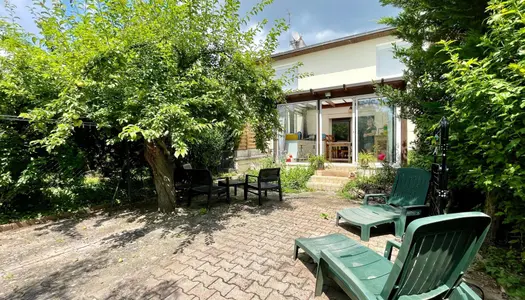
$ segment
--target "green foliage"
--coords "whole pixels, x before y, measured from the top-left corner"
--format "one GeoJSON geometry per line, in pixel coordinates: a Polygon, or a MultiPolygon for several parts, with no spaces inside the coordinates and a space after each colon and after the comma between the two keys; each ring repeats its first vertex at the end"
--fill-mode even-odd
{"type": "Polygon", "coordinates": [[[483,270],[496,279],[498,284],[504,288],[508,295],[516,299],[525,299],[525,256],[521,253],[513,249],[505,249],[494,247],[490,247],[482,252],[483,260],[479,263],[483,270]]]}
{"type": "Polygon", "coordinates": [[[397,170],[389,164],[385,162],[382,167],[374,170],[374,174],[368,175],[369,174],[358,175],[344,186],[342,192],[343,196],[349,199],[361,201],[366,193],[367,194],[383,193],[388,194],[390,191],[394,182],[397,170]]]}
{"type": "MultiPolygon", "coordinates": [[[[257,146],[263,149],[279,126],[276,105],[284,100],[284,94],[281,87],[284,79],[275,79],[270,57],[278,45],[278,37],[287,27],[283,20],[277,20],[262,42],[254,40],[267,24],[266,20],[245,29],[253,16],[261,12],[272,0],[263,0],[244,16],[239,15],[240,0],[221,1],[217,0],[150,1],[74,0],[65,5],[62,1],[33,2],[28,9],[32,13],[40,31],[37,35],[25,32],[15,16],[16,8],[7,1],[3,7],[10,17],[0,20],[0,48],[4,54],[0,55],[0,114],[20,115],[31,120],[33,134],[25,138],[10,134],[10,138],[30,142],[35,151],[45,150],[55,156],[69,145],[85,121],[95,121],[99,130],[106,130],[105,142],[116,146],[122,141],[143,143],[157,189],[159,204],[172,202],[174,193],[158,193],[173,190],[172,177],[172,159],[188,155],[192,144],[196,148],[205,146],[200,142],[203,136],[215,138],[213,131],[229,132],[236,137],[247,122],[255,133],[257,146]]],[[[22,170],[17,170],[17,160],[12,154],[18,151],[13,145],[0,161],[0,193],[7,185],[14,186],[22,170]]],[[[75,194],[53,186],[44,192],[59,202],[75,194]]],[[[212,156],[202,157],[201,164],[209,166],[218,164],[212,156]]],[[[161,209],[171,209],[170,204],[161,209]]]]}
{"type": "Polygon", "coordinates": [[[321,213],[320,216],[322,219],[328,220],[329,216],[329,214],[325,213],[321,213]]]}
{"type": "Polygon", "coordinates": [[[260,169],[269,168],[281,168],[280,174],[282,187],[284,192],[289,193],[297,193],[302,192],[307,190],[306,184],[310,178],[310,177],[314,175],[315,171],[312,167],[291,166],[287,166],[284,164],[279,164],[275,163],[272,157],[267,157],[269,158],[262,159],[258,167],[249,169],[246,173],[250,175],[257,176],[260,169]]]}
{"type": "Polygon", "coordinates": [[[200,138],[190,143],[189,148],[188,160],[194,168],[205,168],[210,170],[213,172],[218,172],[221,165],[225,160],[233,156],[233,152],[235,148],[235,137],[226,130],[219,130],[215,128],[211,129],[205,130],[201,134],[200,138]]]}
{"type": "Polygon", "coordinates": [[[396,26],[398,36],[411,43],[407,49],[399,49],[395,52],[408,67],[404,75],[408,87],[406,91],[397,91],[387,87],[378,87],[378,91],[396,105],[401,107],[403,115],[415,122],[418,141],[415,155],[410,163],[419,166],[426,164],[433,148],[433,130],[442,116],[447,116],[451,123],[450,151],[447,156],[449,168],[449,183],[452,188],[465,191],[473,186],[485,194],[484,211],[493,217],[493,226],[487,240],[490,244],[501,236],[510,236],[509,243],[514,250],[501,250],[502,255],[488,255],[487,260],[487,270],[515,296],[523,298],[523,282],[516,277],[523,276],[525,245],[522,238],[525,233],[525,146],[523,135],[525,131],[525,63],[523,43],[525,39],[525,2],[518,0],[506,0],[476,1],[382,0],[382,4],[391,4],[404,10],[395,18],[384,19],[385,23],[396,26]],[[504,235],[498,228],[511,231],[504,235]],[[500,226],[502,220],[505,226],[500,226]]]}
{"type": "Polygon", "coordinates": [[[308,161],[310,165],[310,169],[311,167],[313,170],[324,169],[325,166],[328,162],[324,155],[309,155],[308,157],[308,161]]]}
{"type": "Polygon", "coordinates": [[[288,193],[294,193],[301,192],[307,190],[306,184],[310,178],[314,174],[314,170],[308,167],[301,167],[297,166],[293,167],[289,167],[281,168],[281,180],[282,186],[284,191],[288,193]]]}
{"type": "Polygon", "coordinates": [[[200,208],[199,211],[199,215],[206,215],[208,212],[206,208],[200,208]]]}
{"type": "Polygon", "coordinates": [[[461,171],[459,179],[474,183],[476,187],[485,191],[496,200],[495,206],[504,218],[504,223],[513,224],[515,231],[525,234],[525,141],[523,137],[525,133],[525,51],[521,42],[525,37],[525,20],[521,17],[525,12],[525,3],[521,1],[491,1],[488,8],[492,15],[488,20],[489,31],[481,40],[479,47],[485,49],[485,56],[481,58],[462,59],[459,54],[463,47],[452,42],[444,42],[445,51],[450,57],[448,64],[451,70],[446,76],[447,91],[456,99],[447,108],[454,126],[452,139],[463,142],[457,144],[454,150],[462,157],[469,158],[458,161],[457,166],[461,171]]]}
{"type": "Polygon", "coordinates": [[[370,163],[374,161],[375,159],[375,155],[374,157],[373,153],[365,151],[361,151],[358,156],[358,159],[360,167],[365,169],[370,167],[370,163]]]}

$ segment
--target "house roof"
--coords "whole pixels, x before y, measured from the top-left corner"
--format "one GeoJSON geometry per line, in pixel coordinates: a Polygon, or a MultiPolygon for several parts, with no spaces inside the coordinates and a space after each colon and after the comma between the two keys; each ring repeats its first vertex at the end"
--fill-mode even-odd
{"type": "Polygon", "coordinates": [[[271,56],[273,60],[280,60],[288,58],[306,54],[320,51],[333,48],[356,43],[381,37],[392,35],[396,30],[393,26],[384,28],[348,36],[341,38],[321,43],[315,44],[301,48],[282,52],[276,53],[271,56]]]}
{"type": "Polygon", "coordinates": [[[378,82],[366,81],[357,83],[347,84],[323,88],[292,92],[286,95],[286,102],[289,103],[318,100],[327,99],[325,95],[328,91],[330,94],[330,99],[355,96],[367,94],[371,94],[375,92],[375,84],[386,84],[398,89],[405,89],[406,84],[402,77],[397,77],[393,78],[383,79],[376,81],[378,82]]]}

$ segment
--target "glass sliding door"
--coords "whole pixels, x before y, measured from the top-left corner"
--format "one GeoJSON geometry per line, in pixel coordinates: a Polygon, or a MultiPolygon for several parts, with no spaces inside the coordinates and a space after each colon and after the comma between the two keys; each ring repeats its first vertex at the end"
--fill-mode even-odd
{"type": "Polygon", "coordinates": [[[395,121],[393,108],[382,104],[378,98],[357,99],[358,108],[357,113],[357,154],[364,153],[369,153],[373,155],[375,162],[387,161],[391,163],[395,163],[395,121]]]}
{"type": "Polygon", "coordinates": [[[278,156],[280,160],[284,160],[288,162],[307,162],[310,155],[317,155],[318,112],[317,107],[317,101],[307,101],[309,102],[292,103],[280,105],[278,107],[280,121],[283,131],[278,134],[278,156]]]}

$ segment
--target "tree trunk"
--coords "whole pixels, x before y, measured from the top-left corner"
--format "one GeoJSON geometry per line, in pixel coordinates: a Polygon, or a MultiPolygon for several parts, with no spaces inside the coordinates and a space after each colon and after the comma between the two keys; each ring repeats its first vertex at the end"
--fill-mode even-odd
{"type": "Polygon", "coordinates": [[[161,212],[170,212],[174,210],[176,201],[173,174],[173,167],[169,159],[167,150],[163,142],[159,140],[151,142],[146,141],[145,158],[152,169],[154,182],[158,198],[158,207],[161,212]]]}
{"type": "Polygon", "coordinates": [[[487,235],[486,240],[487,244],[493,245],[496,240],[497,235],[500,223],[500,217],[496,216],[497,210],[497,197],[494,193],[488,192],[486,196],[484,208],[484,212],[492,218],[491,226],[487,235]]]}

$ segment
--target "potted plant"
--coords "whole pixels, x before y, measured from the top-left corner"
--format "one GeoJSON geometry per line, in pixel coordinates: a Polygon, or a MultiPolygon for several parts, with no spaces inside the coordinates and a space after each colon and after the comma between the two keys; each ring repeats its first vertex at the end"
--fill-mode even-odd
{"type": "Polygon", "coordinates": [[[360,167],[364,169],[368,169],[370,166],[370,164],[374,159],[375,158],[373,154],[366,151],[361,151],[359,154],[358,159],[360,167]]]}
{"type": "Polygon", "coordinates": [[[312,169],[319,170],[324,170],[325,167],[325,163],[327,163],[327,161],[325,157],[321,155],[310,155],[308,159],[310,164],[310,166],[312,169]]]}

